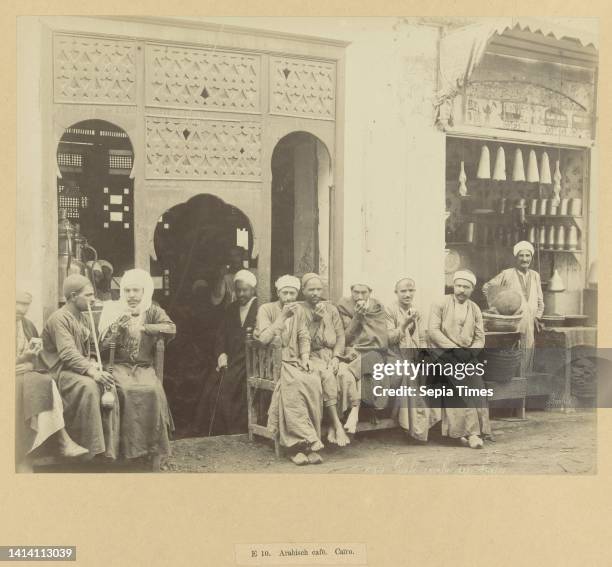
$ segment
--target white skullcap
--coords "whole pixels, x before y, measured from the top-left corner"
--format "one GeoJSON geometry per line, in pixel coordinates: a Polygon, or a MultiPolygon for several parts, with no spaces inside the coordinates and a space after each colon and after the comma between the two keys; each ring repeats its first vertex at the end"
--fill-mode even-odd
{"type": "Polygon", "coordinates": [[[470,271],[464,270],[460,270],[456,272],[455,271],[453,278],[453,282],[459,279],[462,279],[471,282],[473,286],[476,286],[476,282],[477,282],[475,275],[470,271]]]}
{"type": "Polygon", "coordinates": [[[370,278],[365,274],[361,273],[351,280],[351,284],[350,288],[351,290],[357,285],[363,285],[367,287],[372,292],[372,288],[369,282],[370,278]]]}
{"type": "Polygon", "coordinates": [[[286,287],[292,287],[299,291],[301,286],[299,278],[291,275],[283,275],[276,280],[275,286],[277,291],[279,291],[286,287]]]}
{"type": "Polygon", "coordinates": [[[531,252],[532,256],[533,255],[535,251],[533,246],[530,242],[526,241],[521,241],[516,244],[515,245],[513,249],[513,255],[516,256],[522,251],[526,250],[531,252]]]}
{"type": "Polygon", "coordinates": [[[246,269],[242,269],[237,272],[234,276],[233,281],[241,281],[253,287],[255,287],[257,283],[256,277],[253,273],[246,269]]]}

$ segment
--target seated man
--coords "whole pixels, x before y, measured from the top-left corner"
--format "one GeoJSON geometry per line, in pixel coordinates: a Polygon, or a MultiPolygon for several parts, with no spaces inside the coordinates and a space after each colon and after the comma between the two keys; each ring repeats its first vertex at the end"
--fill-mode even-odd
{"type": "Polygon", "coordinates": [[[117,458],[119,447],[119,408],[117,403],[112,409],[101,410],[101,397],[105,387],[114,388],[114,381],[110,374],[100,369],[98,363],[92,358],[95,352],[92,342],[93,334],[89,321],[83,314],[94,301],[94,291],[90,281],[82,275],[73,274],[65,278],[63,288],[66,304],[51,315],[45,325],[42,336],[43,340],[43,350],[40,355],[47,367],[54,375],[64,403],[64,417],[68,434],[80,445],[88,450],[90,459],[99,454],[111,459],[117,458]]]}
{"type": "Polygon", "coordinates": [[[224,314],[218,333],[215,347],[217,363],[214,379],[206,382],[211,385],[205,394],[206,398],[202,401],[210,408],[207,414],[211,416],[208,431],[212,435],[243,433],[248,430],[246,383],[246,357],[245,344],[247,329],[255,327],[257,312],[256,286],[257,282],[255,275],[247,270],[239,270],[234,276],[234,291],[237,299],[229,305],[224,314]]]}
{"type": "MultiPolygon", "coordinates": [[[[337,404],[340,393],[340,400],[348,399],[348,393],[339,392],[339,387],[336,375],[338,370],[340,357],[344,354],[345,346],[345,337],[343,325],[337,309],[331,302],[322,300],[323,283],[318,274],[314,273],[307,273],[302,278],[302,294],[305,300],[302,304],[306,322],[311,337],[310,350],[310,361],[313,369],[320,373],[323,391],[323,402],[329,423],[327,434],[328,441],[343,446],[351,442],[344,430],[338,414],[337,404]]],[[[339,407],[342,415],[347,409],[345,403],[339,407]]]]}
{"type": "Polygon", "coordinates": [[[77,445],[69,436],[64,428],[63,406],[60,394],[51,375],[43,371],[38,360],[38,355],[43,346],[36,328],[26,316],[32,300],[31,293],[19,290],[16,295],[16,428],[16,458],[17,467],[20,472],[30,470],[30,465],[26,456],[52,438],[57,439],[61,456],[67,457],[77,457],[87,453],[86,449],[77,445]]]}
{"type": "MultiPolygon", "coordinates": [[[[414,297],[416,293],[416,284],[412,278],[402,278],[395,284],[395,292],[397,299],[387,310],[387,325],[390,351],[398,358],[412,361],[418,363],[421,349],[426,349],[426,334],[421,315],[413,304],[414,297]]],[[[397,398],[398,406],[397,420],[399,424],[410,436],[419,441],[427,441],[429,429],[440,420],[440,411],[435,408],[430,408],[420,396],[402,396],[397,398]]],[[[401,385],[416,387],[420,386],[422,381],[417,376],[414,380],[404,377],[401,385]]]]}
{"type": "Polygon", "coordinates": [[[345,331],[346,341],[345,362],[340,364],[338,373],[340,385],[345,381],[349,384],[347,391],[351,392],[350,398],[351,410],[344,426],[349,433],[355,433],[358,421],[360,403],[363,399],[364,405],[379,410],[385,409],[389,401],[388,396],[376,396],[373,391],[374,386],[379,385],[386,389],[390,386],[391,378],[386,376],[380,383],[373,380],[371,370],[374,364],[386,362],[389,356],[388,349],[387,318],[384,306],[371,295],[372,288],[362,279],[351,286],[351,296],[342,299],[337,303],[345,331]]]}
{"type": "MultiPolygon", "coordinates": [[[[450,363],[465,362],[475,357],[485,344],[485,338],[482,314],[480,308],[469,299],[476,284],[476,276],[471,272],[464,269],[455,273],[453,279],[455,293],[445,296],[443,300],[433,305],[430,313],[428,333],[430,350],[437,361],[450,363]]],[[[442,407],[442,434],[452,438],[457,438],[472,448],[483,448],[483,442],[481,437],[490,435],[489,413],[483,402],[472,397],[459,396],[465,407],[442,407]]],[[[445,376],[452,386],[463,385],[479,389],[484,387],[482,380],[475,373],[470,379],[458,380],[452,376],[445,376]]]]}
{"type": "Polygon", "coordinates": [[[269,344],[278,336],[282,346],[282,365],[279,379],[274,390],[268,413],[268,427],[271,432],[279,435],[280,444],[284,447],[298,449],[292,457],[292,461],[298,465],[322,463],[322,458],[318,453],[323,447],[321,440],[322,398],[322,388],[319,374],[310,370],[310,336],[306,323],[303,308],[296,302],[300,286],[300,279],[290,275],[284,275],[275,282],[279,301],[265,304],[259,308],[254,336],[264,345],[269,344]]]}
{"type": "Polygon", "coordinates": [[[100,338],[100,349],[103,353],[109,349],[111,342],[115,342],[116,349],[112,374],[116,387],[121,415],[120,440],[121,456],[128,459],[143,457],[164,457],[170,454],[169,434],[174,429],[164,389],[155,371],[156,340],[160,334],[171,337],[176,333],[175,325],[162,308],[152,301],[154,282],[147,271],[139,269],[125,271],[120,283],[120,300],[105,303],[99,322],[100,338]]]}

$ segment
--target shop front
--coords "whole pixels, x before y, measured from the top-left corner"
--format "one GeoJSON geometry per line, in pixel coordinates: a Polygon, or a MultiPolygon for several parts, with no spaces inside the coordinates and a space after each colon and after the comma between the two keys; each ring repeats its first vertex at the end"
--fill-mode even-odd
{"type": "MultiPolygon", "coordinates": [[[[536,361],[528,376],[516,376],[527,381],[525,392],[554,394],[548,404],[565,407],[571,404],[573,359],[595,355],[590,349],[575,358],[571,349],[596,346],[596,281],[592,281],[597,254],[595,237],[596,207],[596,147],[595,143],[596,111],[597,55],[596,42],[589,36],[546,27],[530,21],[498,21],[452,32],[442,39],[440,69],[448,87],[440,99],[438,123],[446,133],[446,286],[452,285],[451,276],[459,268],[471,269],[482,284],[516,263],[512,247],[521,240],[532,244],[534,252],[531,268],[539,272],[543,289],[545,329],[536,335],[536,361]]],[[[478,291],[474,297],[483,309],[489,309],[487,299],[478,291]]]]}

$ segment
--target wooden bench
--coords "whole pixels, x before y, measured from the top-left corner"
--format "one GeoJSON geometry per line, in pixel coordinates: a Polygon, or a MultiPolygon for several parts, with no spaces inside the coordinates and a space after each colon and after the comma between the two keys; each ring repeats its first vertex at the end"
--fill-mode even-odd
{"type": "Polygon", "coordinates": [[[246,364],[248,435],[250,441],[253,441],[255,435],[272,440],[274,444],[275,455],[280,457],[280,447],[278,434],[271,434],[266,425],[268,409],[271,395],[280,377],[282,361],[282,347],[280,337],[276,337],[269,345],[264,345],[252,336],[253,329],[248,327],[246,341],[246,364]]]}
{"type": "MultiPolygon", "coordinates": [[[[280,456],[281,452],[278,436],[271,433],[266,427],[267,415],[271,395],[280,376],[282,361],[282,349],[280,337],[276,337],[273,342],[265,346],[253,337],[251,327],[247,331],[246,346],[246,371],[247,393],[248,428],[249,441],[253,441],[255,435],[273,441],[276,456],[280,456]]],[[[357,432],[361,432],[397,428],[397,420],[387,417],[369,421],[360,421],[357,426],[357,432]]]]}

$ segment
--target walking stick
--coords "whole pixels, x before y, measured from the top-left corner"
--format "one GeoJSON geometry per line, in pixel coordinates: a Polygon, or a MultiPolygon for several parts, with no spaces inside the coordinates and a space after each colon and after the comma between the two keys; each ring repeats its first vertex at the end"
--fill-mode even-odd
{"type": "Polygon", "coordinates": [[[217,407],[220,395],[223,379],[225,375],[226,370],[227,369],[223,368],[219,370],[221,375],[219,382],[215,403],[213,407],[213,410],[209,427],[208,436],[210,437],[212,433],[216,412],[217,407]]]}

